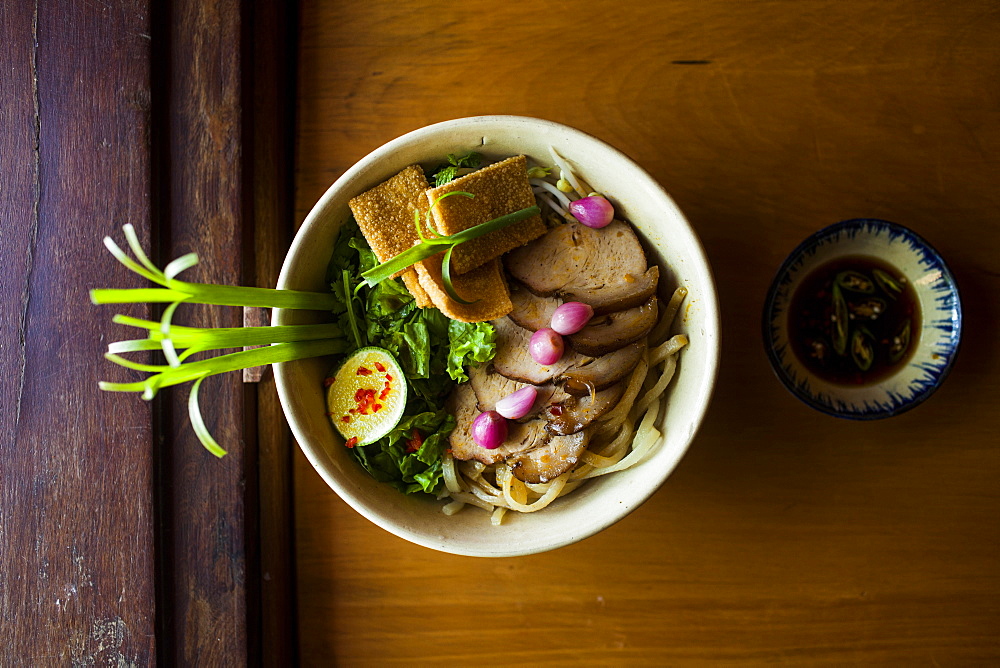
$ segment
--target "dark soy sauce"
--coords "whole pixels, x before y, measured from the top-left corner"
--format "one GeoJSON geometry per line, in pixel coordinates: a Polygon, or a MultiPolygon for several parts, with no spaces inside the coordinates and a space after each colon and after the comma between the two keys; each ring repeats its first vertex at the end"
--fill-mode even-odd
{"type": "Polygon", "coordinates": [[[899,270],[875,257],[863,256],[846,256],[823,264],[806,276],[792,297],[788,314],[788,331],[791,347],[798,360],[812,373],[829,382],[842,385],[863,385],[877,382],[891,375],[910,359],[919,339],[921,317],[918,299],[909,281],[899,270]]]}

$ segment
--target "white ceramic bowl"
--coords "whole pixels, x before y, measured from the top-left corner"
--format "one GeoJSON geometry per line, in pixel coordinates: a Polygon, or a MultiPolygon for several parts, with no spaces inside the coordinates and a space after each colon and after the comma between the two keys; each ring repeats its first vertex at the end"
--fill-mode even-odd
{"type": "MultiPolygon", "coordinates": [[[[413,162],[435,167],[446,154],[475,150],[492,159],[524,153],[547,165],[550,145],[575,166],[583,178],[614,201],[621,213],[634,224],[665,272],[662,282],[688,287],[689,295],[674,330],[688,334],[691,345],[682,352],[677,373],[668,392],[664,437],[648,460],[626,471],[600,477],[535,514],[508,514],[501,527],[492,526],[487,513],[470,507],[453,516],[443,515],[440,502],[427,495],[404,495],[388,485],[376,482],[357,464],[327,420],[322,383],[332,360],[314,359],[275,365],[277,387],[284,412],[299,446],[320,475],[341,498],[375,524],[411,542],[449,553],[479,556],[510,556],[537,553],[579,541],[613,524],[640,505],[662,485],[691,443],[706,411],[716,376],[719,354],[719,312],[712,274],[698,238],[667,193],[644,171],[622,153],[585,133],[556,123],[526,117],[484,116],[443,122],[414,131],[387,143],[360,160],[330,187],[307,216],[286,257],[277,286],[282,289],[325,290],[324,274],[339,227],[350,215],[348,199],[380,183],[413,162]]],[[[271,321],[276,325],[316,321],[317,314],[276,310],[271,321]]]]}
{"type": "Polygon", "coordinates": [[[817,410],[841,418],[868,420],[891,417],[911,409],[930,397],[948,375],[959,346],[962,322],[961,302],[954,278],[943,260],[930,244],[904,226],[878,219],[853,219],[831,225],[808,237],[789,255],[776,274],[765,301],[763,320],[763,335],[766,352],[778,378],[796,397],[817,410]],[[831,383],[810,372],[792,350],[788,337],[789,305],[801,281],[815,269],[829,261],[848,256],[874,256],[896,268],[909,279],[920,306],[921,324],[914,351],[909,360],[890,376],[876,383],[850,386],[831,383]]]}

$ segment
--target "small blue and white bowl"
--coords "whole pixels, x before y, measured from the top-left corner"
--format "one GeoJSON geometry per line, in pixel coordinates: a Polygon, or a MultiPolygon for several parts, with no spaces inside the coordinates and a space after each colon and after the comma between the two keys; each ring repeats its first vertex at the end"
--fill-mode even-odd
{"type": "Polygon", "coordinates": [[[808,405],[824,413],[843,418],[865,420],[890,417],[909,410],[927,399],[947,376],[956,355],[960,339],[962,320],[960,297],[953,276],[938,253],[918,235],[901,225],[874,219],[854,219],[835,224],[818,231],[800,244],[781,265],[766,297],[763,316],[763,334],[766,351],[775,373],[788,390],[808,405]],[[805,368],[791,348],[788,336],[789,305],[800,282],[819,266],[842,256],[875,256],[900,270],[916,291],[921,313],[921,325],[915,350],[909,360],[889,377],[873,384],[849,386],[831,383],[818,377],[805,368]]]}

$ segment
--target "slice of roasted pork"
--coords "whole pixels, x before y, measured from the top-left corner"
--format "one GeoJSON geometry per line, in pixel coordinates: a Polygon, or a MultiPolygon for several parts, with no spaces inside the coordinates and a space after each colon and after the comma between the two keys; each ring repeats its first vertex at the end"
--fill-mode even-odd
{"type": "Polygon", "coordinates": [[[548,404],[540,414],[548,422],[547,429],[555,434],[562,435],[574,434],[586,428],[602,415],[617,405],[625,389],[625,383],[619,382],[603,390],[583,396],[575,396],[560,390],[551,397],[548,404]]]}
{"type": "Polygon", "coordinates": [[[456,418],[456,425],[449,437],[449,445],[454,458],[461,461],[476,460],[486,464],[492,464],[510,457],[545,445],[551,438],[551,434],[546,428],[546,422],[542,420],[532,420],[526,423],[508,422],[508,436],[503,445],[494,449],[486,449],[475,443],[471,434],[472,422],[479,413],[476,396],[470,383],[463,383],[456,386],[449,398],[445,408],[456,418]]]}
{"type": "MultiPolygon", "coordinates": [[[[494,410],[497,402],[515,392],[531,384],[510,379],[494,370],[489,363],[484,365],[467,369],[471,386],[477,398],[477,406],[480,411],[494,410]]],[[[534,418],[538,413],[549,405],[556,390],[555,386],[549,383],[535,387],[538,393],[532,410],[525,416],[517,421],[524,422],[534,418]]]]}
{"type": "Polygon", "coordinates": [[[564,385],[567,392],[577,395],[587,394],[611,386],[629,375],[646,352],[645,341],[640,340],[598,357],[585,355],[568,348],[561,359],[553,365],[545,366],[539,364],[531,357],[528,348],[531,333],[506,317],[493,321],[496,331],[496,350],[492,365],[496,372],[510,379],[539,386],[549,383],[564,385]]]}
{"type": "Polygon", "coordinates": [[[605,355],[585,358],[585,363],[577,364],[560,374],[559,379],[566,392],[580,396],[605,388],[629,376],[646,353],[646,340],[640,340],[605,355]]]}
{"type": "Polygon", "coordinates": [[[529,483],[540,483],[547,482],[569,470],[575,465],[580,455],[586,448],[590,439],[589,430],[584,430],[571,435],[554,436],[543,446],[527,451],[506,460],[516,478],[529,483]]]}
{"type": "MultiPolygon", "coordinates": [[[[624,383],[618,382],[607,388],[580,396],[572,394],[550,383],[535,387],[538,393],[532,410],[516,422],[527,422],[534,419],[542,419],[548,422],[548,430],[556,434],[566,435],[580,431],[617,404],[624,390],[624,383]]],[[[477,398],[476,408],[479,412],[494,410],[498,401],[531,384],[511,380],[483,365],[482,367],[468,369],[471,386],[477,398]]]]}
{"type": "Polygon", "coordinates": [[[658,313],[658,301],[655,294],[641,306],[593,317],[583,329],[568,337],[570,344],[577,352],[594,357],[604,355],[646,337],[657,321],[658,313]]]}
{"type": "Polygon", "coordinates": [[[577,301],[591,305],[594,309],[596,315],[617,311],[634,307],[643,303],[652,295],[656,293],[659,276],[659,269],[657,265],[653,265],[640,275],[625,274],[622,282],[604,285],[600,287],[579,289],[567,289],[561,292],[563,299],[567,301],[577,301]]]}
{"type": "Polygon", "coordinates": [[[508,253],[504,259],[508,272],[537,295],[562,297],[565,301],[580,301],[591,305],[597,314],[621,310],[642,304],[655,292],[659,274],[656,265],[647,268],[645,253],[629,223],[616,220],[604,228],[594,229],[574,222],[556,226],[538,239],[508,253]]]}
{"type": "Polygon", "coordinates": [[[514,308],[506,315],[519,326],[532,332],[550,326],[552,315],[563,302],[561,298],[540,296],[533,293],[517,281],[509,281],[510,297],[514,308]]]}
{"type": "Polygon", "coordinates": [[[586,363],[590,359],[568,349],[559,361],[551,365],[541,365],[531,357],[528,346],[532,332],[519,326],[508,318],[504,317],[491,322],[496,329],[496,351],[492,363],[495,370],[507,378],[536,385],[542,385],[558,378],[569,368],[586,363]]]}

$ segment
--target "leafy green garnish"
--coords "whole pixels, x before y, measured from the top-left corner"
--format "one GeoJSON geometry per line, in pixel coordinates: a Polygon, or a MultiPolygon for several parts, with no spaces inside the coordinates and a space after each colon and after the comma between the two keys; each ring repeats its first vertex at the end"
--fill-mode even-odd
{"type": "Polygon", "coordinates": [[[493,326],[486,322],[470,323],[450,320],[448,333],[450,353],[448,357],[447,372],[452,379],[458,382],[468,381],[468,377],[464,370],[465,366],[477,366],[491,360],[495,354],[496,332],[493,326]]]}
{"type": "Polygon", "coordinates": [[[407,494],[417,492],[436,493],[442,484],[442,467],[441,458],[447,443],[448,436],[455,426],[455,418],[442,409],[405,416],[389,434],[373,444],[355,447],[351,450],[358,462],[377,480],[391,484],[399,490],[407,494]],[[419,434],[419,447],[414,436],[414,430],[419,434]]]}
{"type": "Polygon", "coordinates": [[[454,154],[447,154],[447,164],[443,164],[436,170],[432,177],[436,186],[441,186],[455,179],[460,168],[469,168],[473,169],[478,168],[481,163],[482,156],[478,152],[471,151],[459,157],[454,154]]]}

